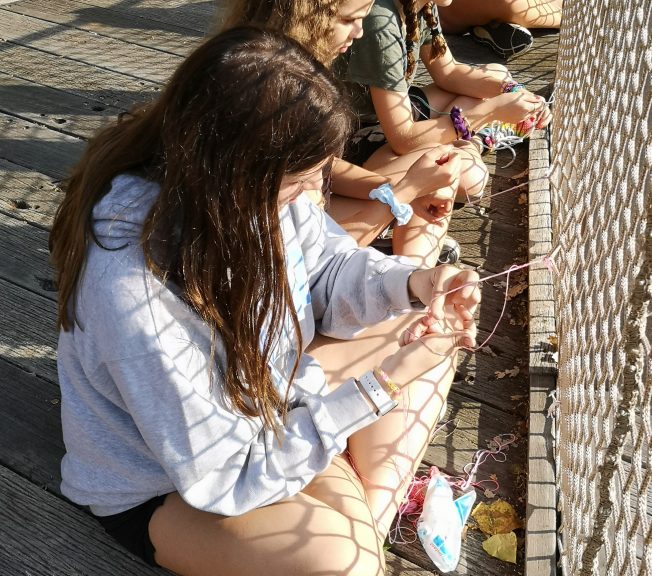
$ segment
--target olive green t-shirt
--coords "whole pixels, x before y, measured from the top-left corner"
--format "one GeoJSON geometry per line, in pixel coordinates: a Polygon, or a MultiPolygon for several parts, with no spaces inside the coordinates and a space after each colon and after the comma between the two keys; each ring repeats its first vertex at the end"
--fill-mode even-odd
{"type": "MultiPolygon", "coordinates": [[[[363,22],[363,37],[354,41],[348,52],[338,58],[334,66],[335,72],[349,87],[356,111],[363,122],[375,122],[375,114],[369,91],[370,86],[406,94],[416,72],[416,66],[412,77],[406,80],[407,58],[406,32],[399,12],[393,0],[376,0],[370,12],[363,22]]],[[[419,41],[411,48],[418,63],[420,47],[431,42],[432,34],[424,19],[419,17],[420,36],[419,41]]],[[[435,16],[438,22],[437,12],[435,16]]]]}

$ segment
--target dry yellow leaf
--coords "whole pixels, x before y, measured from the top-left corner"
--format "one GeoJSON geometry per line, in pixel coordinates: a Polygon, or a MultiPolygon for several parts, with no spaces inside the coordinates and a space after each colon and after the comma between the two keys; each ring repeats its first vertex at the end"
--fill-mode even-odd
{"type": "Polygon", "coordinates": [[[506,377],[514,378],[518,376],[520,372],[520,366],[514,366],[513,368],[502,371],[495,371],[495,375],[497,379],[502,379],[506,377]]]}
{"type": "Polygon", "coordinates": [[[558,349],[558,337],[555,335],[551,335],[548,337],[548,341],[555,351],[558,349]]]}
{"type": "Polygon", "coordinates": [[[522,523],[511,504],[501,499],[499,499],[489,504],[481,503],[472,511],[471,515],[477,523],[481,531],[489,535],[504,534],[522,527],[522,523]]]}
{"type": "Polygon", "coordinates": [[[528,287],[528,282],[519,282],[510,287],[507,293],[508,300],[513,298],[518,295],[524,292],[528,287]]]}
{"type": "Polygon", "coordinates": [[[510,532],[506,534],[497,534],[492,536],[482,543],[483,548],[489,555],[510,563],[516,563],[517,539],[514,532],[510,532]]]}
{"type": "Polygon", "coordinates": [[[528,197],[526,193],[520,193],[518,199],[518,204],[521,205],[526,204],[528,200],[528,197]]]}

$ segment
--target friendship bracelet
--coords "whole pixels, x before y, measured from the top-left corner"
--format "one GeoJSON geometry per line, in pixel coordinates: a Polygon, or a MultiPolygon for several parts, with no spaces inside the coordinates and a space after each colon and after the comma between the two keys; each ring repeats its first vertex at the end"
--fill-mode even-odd
{"type": "Polygon", "coordinates": [[[375,407],[377,416],[382,416],[398,406],[397,402],[391,398],[376,378],[373,371],[367,371],[357,379],[355,381],[364,392],[375,407]]]}
{"type": "Polygon", "coordinates": [[[413,213],[413,209],[409,204],[397,202],[393,192],[392,186],[388,183],[385,183],[369,192],[369,198],[378,200],[382,203],[388,205],[392,214],[395,218],[399,226],[407,224],[412,217],[413,213]]]}
{"type": "Polygon", "coordinates": [[[470,126],[467,120],[462,114],[462,109],[456,106],[453,106],[450,113],[450,116],[458,139],[470,141],[475,133],[470,129],[470,126]]]}
{"type": "Polygon", "coordinates": [[[501,88],[501,93],[517,92],[525,89],[524,85],[517,82],[518,81],[510,80],[502,83],[501,88]]]}
{"type": "Polygon", "coordinates": [[[400,394],[401,390],[397,384],[392,380],[390,378],[384,370],[378,366],[373,368],[373,372],[379,382],[388,389],[392,395],[400,394]]]}

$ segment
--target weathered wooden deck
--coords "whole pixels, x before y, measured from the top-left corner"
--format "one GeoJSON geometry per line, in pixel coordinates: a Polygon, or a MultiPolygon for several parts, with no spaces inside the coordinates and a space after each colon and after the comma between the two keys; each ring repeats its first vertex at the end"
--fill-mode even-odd
{"type": "MultiPolygon", "coordinates": [[[[61,497],[59,463],[64,451],[61,437],[56,364],[55,302],[56,288],[48,262],[47,235],[61,192],[57,185],[83,149],[85,140],[104,123],[135,103],[153,96],[184,55],[200,40],[215,10],[215,2],[192,0],[0,0],[0,267],[0,566],[3,575],[80,574],[156,574],[106,537],[96,522],[61,497]]],[[[480,479],[495,474],[501,486],[496,495],[513,503],[523,520],[526,514],[527,442],[529,407],[527,273],[512,276],[513,291],[500,326],[487,347],[475,356],[465,356],[460,363],[459,379],[449,397],[448,430],[435,436],[423,465],[434,464],[451,474],[460,474],[477,450],[498,434],[516,433],[520,441],[510,449],[505,463],[489,461],[479,469],[480,479]]],[[[528,258],[528,207],[526,189],[483,200],[480,206],[461,210],[454,217],[450,232],[461,243],[464,263],[488,272],[497,272],[528,258]]],[[[549,94],[556,51],[556,34],[540,34],[534,50],[508,63],[515,76],[535,91],[549,94]]],[[[512,565],[488,557],[480,545],[485,537],[477,530],[469,530],[457,574],[500,576],[525,573],[524,541],[519,541],[518,564],[512,565]]],[[[508,168],[501,168],[511,157],[505,152],[485,157],[493,173],[487,192],[488,196],[527,179],[528,146],[520,145],[516,161],[508,168]]],[[[392,546],[388,554],[389,574],[431,574],[435,569],[418,543],[392,546]]],[[[483,284],[483,301],[479,315],[480,339],[489,335],[499,317],[504,298],[504,284],[499,280],[483,284]]],[[[480,62],[494,61],[492,54],[462,38],[451,41],[459,57],[480,62]]]]}

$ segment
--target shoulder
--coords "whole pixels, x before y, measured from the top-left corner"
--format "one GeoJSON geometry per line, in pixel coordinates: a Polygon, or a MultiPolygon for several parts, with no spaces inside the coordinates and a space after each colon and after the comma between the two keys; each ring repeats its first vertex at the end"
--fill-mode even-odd
{"type": "Polygon", "coordinates": [[[406,56],[405,40],[403,34],[401,20],[392,2],[375,3],[370,13],[363,22],[364,30],[364,35],[353,43],[348,60],[348,67],[345,79],[350,82],[362,84],[393,91],[407,91],[407,85],[404,80],[406,56]]]}
{"type": "Polygon", "coordinates": [[[377,0],[374,4],[369,13],[363,21],[364,36],[369,33],[380,32],[402,36],[402,25],[400,15],[392,0],[377,0]]]}

